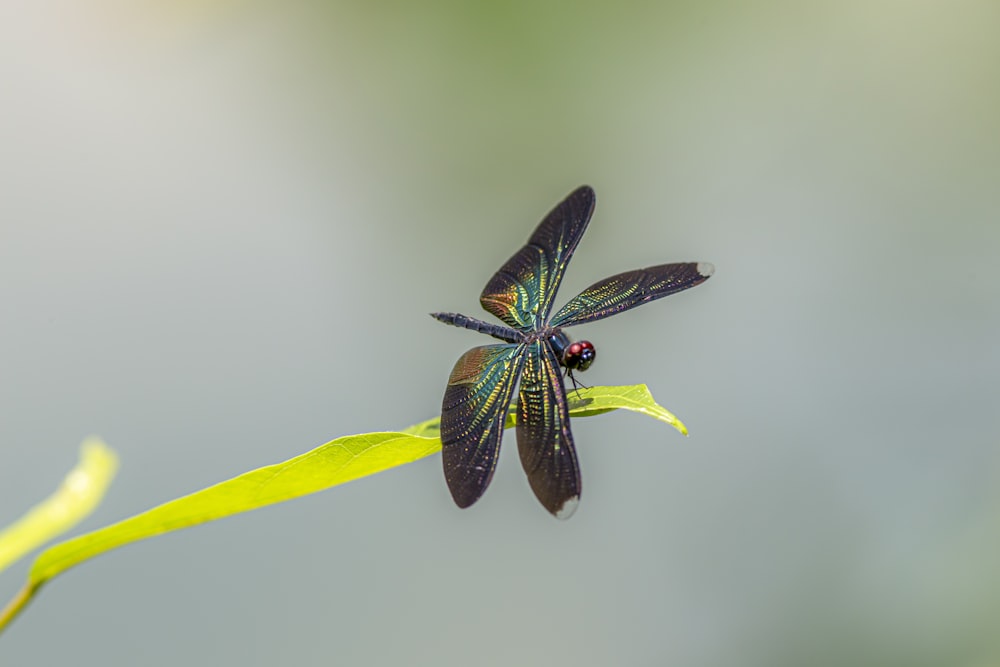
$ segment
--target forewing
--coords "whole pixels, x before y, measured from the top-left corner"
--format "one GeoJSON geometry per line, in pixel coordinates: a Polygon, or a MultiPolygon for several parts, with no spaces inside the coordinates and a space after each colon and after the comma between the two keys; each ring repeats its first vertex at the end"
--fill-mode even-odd
{"type": "Polygon", "coordinates": [[[481,497],[492,479],[508,407],[524,361],[523,352],[524,345],[506,345],[490,345],[473,348],[462,355],[452,370],[443,400],[440,431],[443,448],[443,467],[448,487],[458,507],[468,507],[481,497]]]}
{"type": "Polygon", "coordinates": [[[560,366],[554,352],[545,341],[537,341],[528,345],[519,398],[516,432],[521,462],[535,495],[548,511],[558,518],[568,518],[576,508],[581,490],[581,478],[572,437],[567,404],[560,366]]]}
{"type": "Polygon", "coordinates": [[[506,262],[487,284],[480,298],[482,307],[513,328],[522,330],[539,327],[547,318],[567,264],[585,230],[594,209],[595,195],[590,186],[581,186],[553,209],[538,226],[525,246],[506,262]]]}
{"type": "Polygon", "coordinates": [[[660,265],[626,272],[607,278],[592,285],[568,302],[552,319],[551,326],[564,327],[602,319],[637,306],[701,284],[711,276],[714,270],[711,264],[704,262],[690,262],[660,265]]]}

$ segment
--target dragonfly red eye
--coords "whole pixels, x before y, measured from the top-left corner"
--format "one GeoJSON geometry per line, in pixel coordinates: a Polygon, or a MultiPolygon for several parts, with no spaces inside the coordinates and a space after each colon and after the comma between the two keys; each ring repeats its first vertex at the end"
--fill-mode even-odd
{"type": "Polygon", "coordinates": [[[585,371],[592,363],[596,356],[596,350],[590,342],[585,340],[572,343],[566,348],[563,362],[566,368],[573,370],[585,371]]]}

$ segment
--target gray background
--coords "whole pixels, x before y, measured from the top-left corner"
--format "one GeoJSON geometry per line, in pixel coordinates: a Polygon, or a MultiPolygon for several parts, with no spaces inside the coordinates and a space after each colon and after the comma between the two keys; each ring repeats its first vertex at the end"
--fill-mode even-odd
{"type": "MultiPolygon", "coordinates": [[[[570,268],[559,302],[611,272],[667,261],[712,260],[718,274],[701,288],[577,331],[600,348],[588,384],[644,383],[691,427],[690,439],[638,415],[613,414],[574,423],[586,483],[582,505],[570,522],[556,522],[533,500],[508,438],[491,490],[471,511],[453,507],[436,457],[303,499],[107,553],[57,579],[0,640],[2,665],[562,665],[1000,665],[1000,457],[996,433],[1000,279],[1000,4],[983,1],[550,4],[141,2],[0,3],[0,524],[9,522],[56,487],[85,435],[98,432],[121,453],[123,468],[106,501],[77,532],[98,527],[252,468],[283,460],[340,435],[404,427],[434,415],[454,359],[482,338],[432,322],[430,310],[478,312],[478,291],[551,206],[581,182],[598,190],[597,215],[570,268]]],[[[10,598],[26,572],[27,561],[0,575],[0,598],[10,598]]]]}

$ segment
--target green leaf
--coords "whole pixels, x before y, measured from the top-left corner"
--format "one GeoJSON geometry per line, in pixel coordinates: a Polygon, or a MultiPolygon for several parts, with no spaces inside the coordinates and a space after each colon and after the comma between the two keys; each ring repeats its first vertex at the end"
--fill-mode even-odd
{"type": "Polygon", "coordinates": [[[20,519],[0,533],[0,572],[29,552],[68,530],[92,512],[100,502],[114,477],[118,466],[117,455],[98,438],[92,437],[81,443],[79,463],[66,477],[58,489],[48,498],[31,509],[20,519]]]}
{"type": "Polygon", "coordinates": [[[670,425],[687,437],[688,429],[675,415],[656,403],[645,384],[626,386],[598,386],[579,390],[570,394],[571,415],[576,416],[591,416],[608,412],[617,409],[623,409],[647,415],[670,425]]]}
{"type": "Polygon", "coordinates": [[[440,450],[440,439],[397,432],[385,432],[341,437],[306,453],[281,463],[257,469],[164,504],[110,526],[75,538],[50,548],[40,555],[31,568],[29,580],[41,583],[78,564],[101,553],[136,541],[303,496],[423,458],[440,450]]]}
{"type": "MultiPolygon", "coordinates": [[[[28,582],[20,595],[25,599],[10,613],[0,611],[0,630],[4,627],[44,583],[74,566],[109,550],[151,537],[303,496],[426,457],[440,450],[439,421],[436,417],[401,431],[344,436],[282,463],[260,468],[172,501],[107,527],[72,539],[47,549],[35,561],[30,571],[28,582]]],[[[686,429],[674,415],[656,404],[645,385],[616,387],[596,387],[570,392],[570,414],[579,417],[595,415],[617,409],[625,409],[646,414],[671,425],[686,434],[686,429]]]]}

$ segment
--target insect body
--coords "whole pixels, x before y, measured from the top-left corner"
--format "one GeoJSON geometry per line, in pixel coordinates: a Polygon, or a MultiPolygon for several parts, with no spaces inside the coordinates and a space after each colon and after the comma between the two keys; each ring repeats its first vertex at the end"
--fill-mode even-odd
{"type": "Polygon", "coordinates": [[[581,186],[558,205],[540,223],[528,241],[490,280],[479,297],[482,307],[505,323],[500,325],[453,313],[435,313],[431,316],[444,323],[484,333],[504,343],[475,347],[462,355],[451,372],[442,405],[441,432],[445,478],[457,506],[468,507],[480,498],[492,479],[508,408],[519,383],[516,434],[521,462],[533,491],[545,508],[560,519],[570,517],[580,498],[581,480],[570,424],[562,372],[586,371],[596,358],[596,348],[588,341],[572,341],[563,328],[601,319],[697,285],[711,277],[713,265],[703,262],[665,264],[621,273],[597,282],[576,296],[550,318],[552,304],[566,267],[593,213],[596,198],[591,187],[581,186]]]}

